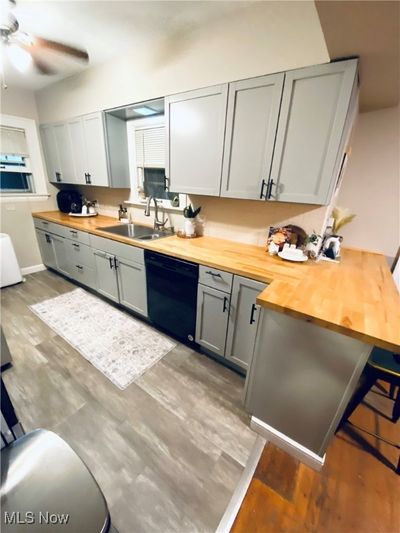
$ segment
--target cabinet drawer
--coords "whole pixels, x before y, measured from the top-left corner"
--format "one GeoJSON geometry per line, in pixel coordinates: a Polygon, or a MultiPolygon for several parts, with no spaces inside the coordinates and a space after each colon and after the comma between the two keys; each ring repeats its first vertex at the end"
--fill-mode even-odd
{"type": "Polygon", "coordinates": [[[90,237],[88,233],[78,230],[66,227],[65,230],[65,236],[72,240],[77,241],[81,243],[89,245],[90,243],[90,237]]]}
{"type": "Polygon", "coordinates": [[[213,268],[201,265],[200,264],[199,273],[199,283],[225,292],[230,293],[232,284],[233,274],[213,268]]]}
{"type": "Polygon", "coordinates": [[[95,268],[95,262],[93,252],[90,246],[77,242],[71,241],[67,239],[66,244],[68,255],[70,262],[74,265],[78,264],[80,265],[84,265],[91,268],[95,268]]]}
{"type": "Polygon", "coordinates": [[[36,218],[34,218],[34,225],[36,229],[40,229],[46,231],[46,232],[55,234],[63,237],[67,236],[66,231],[67,229],[69,229],[62,225],[36,218]]]}
{"type": "Polygon", "coordinates": [[[90,235],[90,242],[92,247],[97,249],[102,250],[108,253],[143,265],[144,263],[144,253],[143,249],[134,246],[121,243],[114,240],[96,236],[94,235],[90,235]]]}
{"type": "Polygon", "coordinates": [[[74,264],[71,264],[70,269],[70,273],[71,277],[82,284],[94,289],[96,288],[96,272],[95,268],[90,268],[85,265],[81,265],[78,263],[74,264]]]}

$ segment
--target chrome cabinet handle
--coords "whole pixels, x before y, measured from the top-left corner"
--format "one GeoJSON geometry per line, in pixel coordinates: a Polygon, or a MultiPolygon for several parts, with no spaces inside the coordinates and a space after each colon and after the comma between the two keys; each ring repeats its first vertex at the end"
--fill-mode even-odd
{"type": "Polygon", "coordinates": [[[87,184],[91,184],[91,175],[89,172],[87,175],[87,184]]]}
{"type": "Polygon", "coordinates": [[[225,295],[223,302],[223,312],[225,313],[228,307],[228,299],[225,295]]]}
{"type": "Polygon", "coordinates": [[[72,243],[72,245],[75,249],[79,249],[80,247],[80,245],[75,243],[72,243]]]}
{"type": "Polygon", "coordinates": [[[116,257],[114,255],[114,266],[115,270],[117,270],[119,266],[119,263],[116,257]]]}
{"type": "Polygon", "coordinates": [[[255,316],[254,318],[255,313],[257,310],[256,304],[253,303],[252,305],[250,317],[250,322],[248,323],[253,324],[255,321],[255,316]]]}
{"type": "Polygon", "coordinates": [[[222,277],[220,273],[215,273],[211,271],[206,271],[205,273],[215,277],[219,277],[220,278],[222,277]]]}
{"type": "Polygon", "coordinates": [[[110,256],[108,259],[109,259],[109,264],[111,269],[113,269],[113,257],[110,256]]]}

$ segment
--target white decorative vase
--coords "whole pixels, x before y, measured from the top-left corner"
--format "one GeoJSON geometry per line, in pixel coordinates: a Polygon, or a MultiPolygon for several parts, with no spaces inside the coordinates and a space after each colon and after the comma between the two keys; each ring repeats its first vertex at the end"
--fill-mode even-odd
{"type": "Polygon", "coordinates": [[[195,235],[195,220],[192,218],[185,218],[184,223],[184,227],[185,235],[189,237],[191,237],[195,235]]]}

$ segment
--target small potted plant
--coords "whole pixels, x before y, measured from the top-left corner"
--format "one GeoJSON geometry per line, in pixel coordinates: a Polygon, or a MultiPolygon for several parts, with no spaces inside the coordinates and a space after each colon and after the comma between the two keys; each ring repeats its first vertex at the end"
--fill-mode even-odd
{"type": "Polygon", "coordinates": [[[185,219],[184,224],[184,229],[186,236],[190,237],[195,235],[195,220],[197,216],[200,212],[201,211],[201,207],[198,208],[194,210],[191,204],[188,205],[190,206],[185,207],[183,211],[183,215],[185,219]]]}

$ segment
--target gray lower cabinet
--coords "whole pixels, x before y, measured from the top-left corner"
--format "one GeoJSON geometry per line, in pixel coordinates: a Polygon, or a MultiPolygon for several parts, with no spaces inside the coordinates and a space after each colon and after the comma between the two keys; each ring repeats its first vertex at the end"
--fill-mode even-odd
{"type": "Polygon", "coordinates": [[[94,250],[97,280],[96,285],[96,290],[101,294],[115,302],[120,304],[144,316],[147,316],[147,295],[145,266],[141,263],[129,260],[122,256],[116,255],[100,250],[94,250]]]}
{"type": "Polygon", "coordinates": [[[42,230],[36,229],[36,233],[43,264],[51,268],[56,269],[57,267],[56,259],[52,241],[52,235],[42,230]]]}
{"type": "Polygon", "coordinates": [[[146,273],[144,265],[137,263],[118,257],[116,261],[120,304],[142,315],[148,316],[147,305],[146,273]]]}
{"type": "Polygon", "coordinates": [[[70,276],[70,263],[67,250],[66,243],[66,238],[52,234],[51,238],[53,245],[56,263],[56,269],[60,271],[63,275],[70,276]]]}
{"type": "Polygon", "coordinates": [[[115,256],[100,250],[94,250],[94,255],[96,267],[96,273],[97,279],[96,286],[96,290],[101,294],[119,304],[119,299],[118,284],[115,266],[115,256]]]}
{"type": "Polygon", "coordinates": [[[255,343],[259,312],[260,308],[256,303],[257,296],[266,288],[266,284],[243,277],[239,276],[234,276],[232,291],[227,340],[226,345],[225,357],[243,368],[247,369],[251,361],[255,343]]]}
{"type": "Polygon", "coordinates": [[[200,284],[198,286],[197,312],[196,329],[196,342],[207,349],[223,357],[225,354],[225,349],[228,321],[229,316],[230,296],[229,294],[207,286],[200,284]]]}

